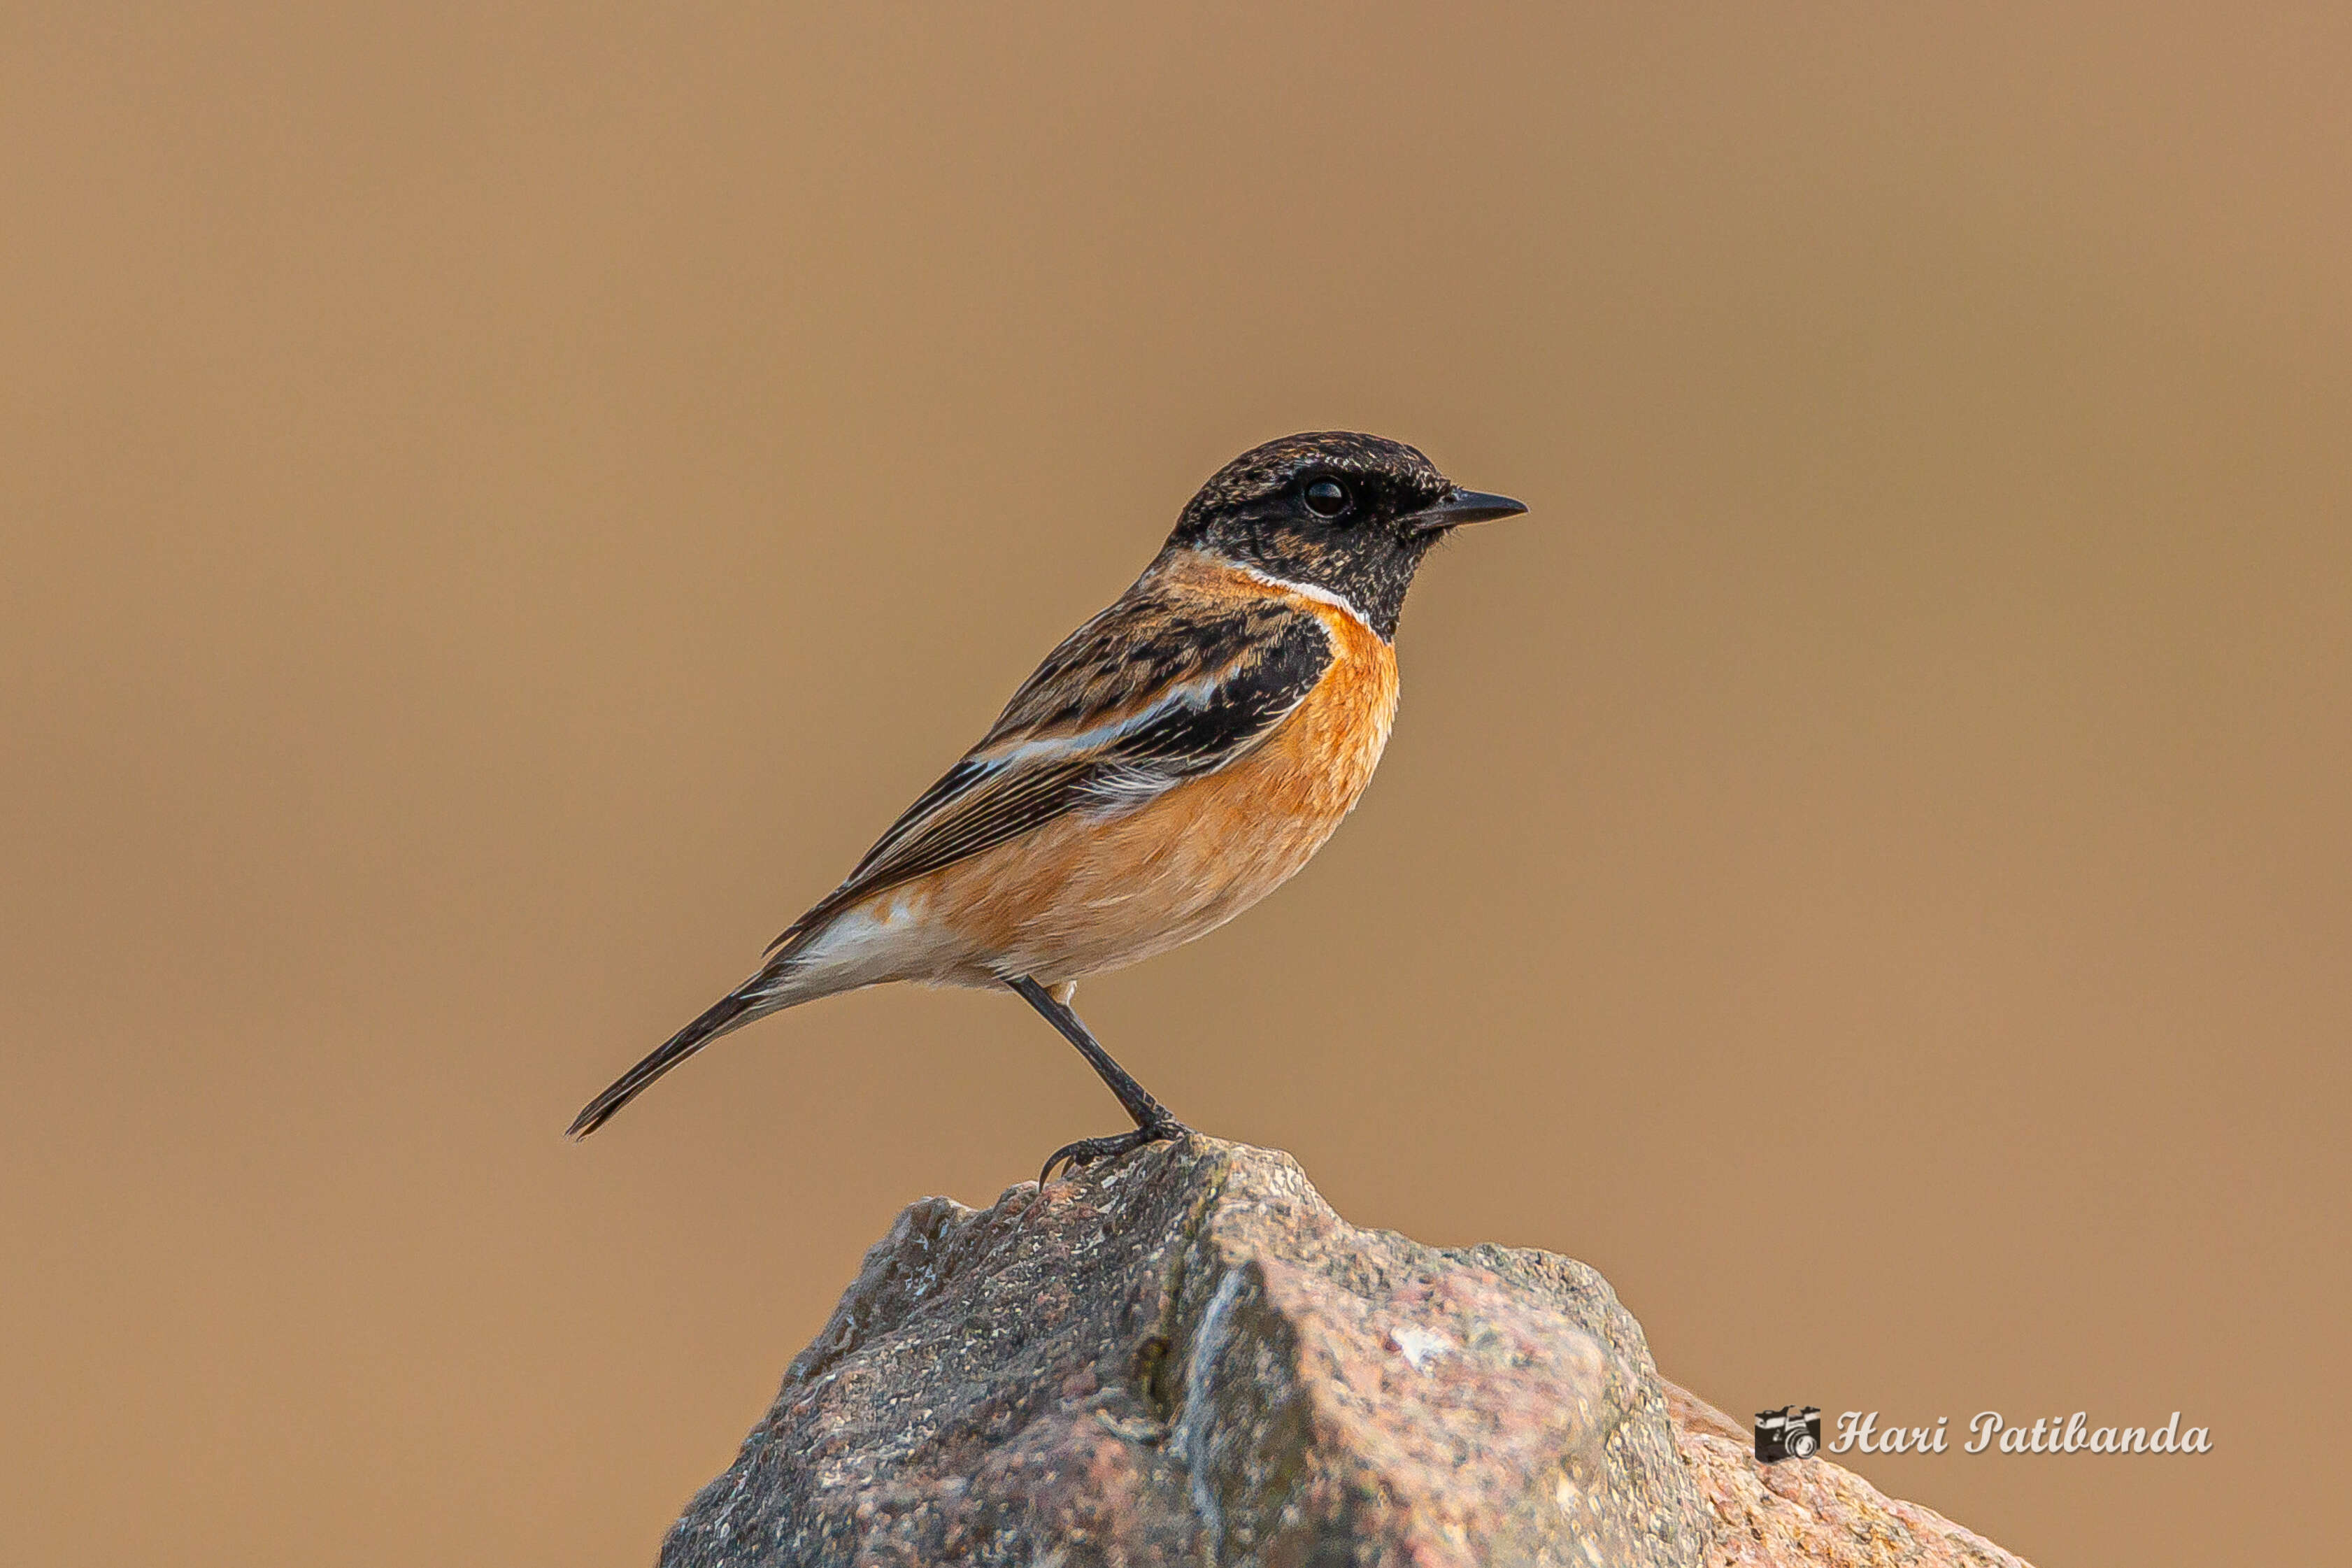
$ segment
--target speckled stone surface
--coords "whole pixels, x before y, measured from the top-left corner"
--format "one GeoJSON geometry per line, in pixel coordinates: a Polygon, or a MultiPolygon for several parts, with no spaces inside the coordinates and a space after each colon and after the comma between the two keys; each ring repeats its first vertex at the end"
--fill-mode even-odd
{"type": "Polygon", "coordinates": [[[1192,1136],[1040,1189],[1024,1183],[984,1212],[931,1197],[901,1213],[727,1470],[693,1500],[663,1544],[663,1568],[911,1564],[1309,1567],[1502,1564],[1698,1568],[1699,1563],[2012,1564],[2017,1561],[1925,1510],[1886,1501],[1857,1479],[1818,1458],[1759,1469],[1726,1418],[1660,1380],[1638,1327],[1595,1271],[1568,1258],[1490,1246],[1441,1250],[1340,1221],[1287,1155],[1192,1136]]]}
{"type": "Polygon", "coordinates": [[[1713,1542],[1706,1568],[2029,1568],[2021,1559],[1924,1507],[1888,1499],[1859,1477],[1820,1456],[1759,1465],[1748,1429],[1695,1396],[1669,1384],[1669,1404],[1680,1447],[1714,1519],[1713,1542]]]}

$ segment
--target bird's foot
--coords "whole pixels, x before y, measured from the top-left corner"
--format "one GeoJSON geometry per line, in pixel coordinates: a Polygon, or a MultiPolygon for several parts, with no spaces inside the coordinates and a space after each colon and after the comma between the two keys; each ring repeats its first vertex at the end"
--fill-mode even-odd
{"type": "Polygon", "coordinates": [[[1192,1130],[1171,1116],[1147,1123],[1125,1134],[1079,1140],[1055,1152],[1045,1162],[1038,1182],[1041,1188],[1051,1181],[1057,1166],[1066,1166],[1070,1172],[1098,1160],[1116,1158],[1154,1142],[1179,1140],[1192,1130]]]}

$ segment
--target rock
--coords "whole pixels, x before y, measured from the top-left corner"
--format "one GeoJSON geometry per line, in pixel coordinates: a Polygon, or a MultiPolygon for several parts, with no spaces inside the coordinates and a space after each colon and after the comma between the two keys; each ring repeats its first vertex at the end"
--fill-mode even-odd
{"type": "Polygon", "coordinates": [[[1751,1434],[1730,1417],[1679,1388],[1667,1385],[1668,1403],[1680,1449],[1714,1519],[1714,1540],[1706,1568],[1780,1568],[1789,1564],[1845,1568],[2029,1568],[2021,1559],[1923,1507],[1887,1499],[1857,1476],[1820,1457],[1760,1465],[1754,1459],[1751,1434]]]}
{"type": "Polygon", "coordinates": [[[1339,1220],[1288,1156],[1193,1135],[1043,1189],[1023,1183],[985,1212],[931,1197],[901,1213],[727,1470],[691,1502],[663,1544],[663,1568],[830,1568],[834,1564],[1245,1565],[1276,1568],[1508,1564],[1693,1568],[1701,1563],[2016,1563],[2009,1555],[1817,1458],[1758,1468],[1739,1427],[1659,1379],[1638,1326],[1596,1272],[1570,1259],[1495,1246],[1441,1250],[1339,1220]]]}

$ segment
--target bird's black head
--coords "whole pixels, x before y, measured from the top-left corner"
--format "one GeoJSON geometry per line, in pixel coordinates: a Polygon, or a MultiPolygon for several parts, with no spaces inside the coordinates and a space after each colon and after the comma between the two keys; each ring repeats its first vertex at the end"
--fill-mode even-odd
{"type": "Polygon", "coordinates": [[[1406,592],[1427,550],[1454,526],[1525,512],[1518,501],[1456,487],[1414,447],[1377,437],[1346,432],[1299,434],[1269,442],[1234,459],[1211,479],[1184,509],[1168,544],[1215,555],[1276,578],[1327,591],[1349,602],[1383,639],[1392,637],[1406,592]]]}

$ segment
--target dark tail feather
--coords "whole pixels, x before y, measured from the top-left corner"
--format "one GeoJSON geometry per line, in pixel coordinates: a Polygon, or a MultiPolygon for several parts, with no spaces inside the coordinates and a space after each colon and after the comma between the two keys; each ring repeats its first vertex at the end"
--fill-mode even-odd
{"type": "Polygon", "coordinates": [[[719,1001],[634,1067],[587,1105],[567,1130],[567,1136],[576,1139],[593,1131],[652,1083],[713,1040],[773,1009],[773,1003],[748,997],[740,989],[719,1001]]]}

